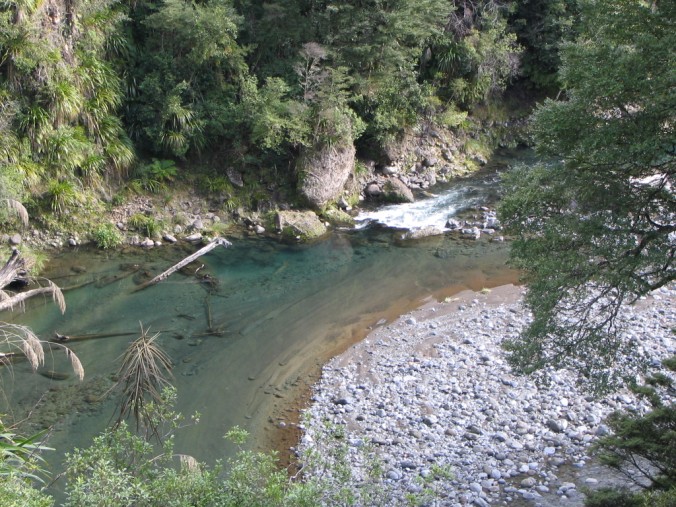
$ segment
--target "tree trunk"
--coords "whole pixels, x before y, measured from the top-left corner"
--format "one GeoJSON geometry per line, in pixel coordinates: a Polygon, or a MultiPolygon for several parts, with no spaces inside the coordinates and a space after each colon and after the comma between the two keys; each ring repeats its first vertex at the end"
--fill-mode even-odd
{"type": "Polygon", "coordinates": [[[8,310],[12,309],[21,304],[29,298],[39,294],[51,294],[54,300],[59,307],[61,313],[65,313],[65,302],[62,291],[57,286],[49,280],[47,285],[23,292],[14,294],[4,290],[6,287],[15,282],[20,282],[27,285],[30,281],[27,272],[25,260],[20,254],[19,250],[13,249],[11,256],[7,262],[0,271],[0,311],[8,310]]]}
{"type": "Polygon", "coordinates": [[[14,282],[20,282],[24,284],[28,282],[28,278],[25,263],[25,259],[21,257],[20,253],[18,249],[13,249],[9,259],[0,271],[0,289],[2,289],[14,282]]]}
{"type": "Polygon", "coordinates": [[[134,292],[142,290],[163,280],[186,265],[220,245],[226,248],[232,245],[230,242],[223,238],[218,237],[196,252],[188,256],[164,272],[136,288],[134,292]]]}

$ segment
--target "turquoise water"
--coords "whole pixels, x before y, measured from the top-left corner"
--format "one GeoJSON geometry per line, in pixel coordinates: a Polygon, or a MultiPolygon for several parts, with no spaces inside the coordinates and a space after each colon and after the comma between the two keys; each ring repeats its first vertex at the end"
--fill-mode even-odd
{"type": "MultiPolygon", "coordinates": [[[[393,318],[431,299],[441,299],[466,288],[477,290],[516,281],[516,274],[505,267],[507,244],[487,241],[461,241],[450,234],[402,244],[398,239],[402,231],[374,226],[356,231],[333,231],[328,238],[310,245],[287,245],[271,239],[233,238],[229,249],[217,248],[191,265],[188,273],[177,273],[158,285],[134,292],[140,282],[163,271],[195,249],[168,248],[110,254],[86,249],[66,252],[51,261],[47,275],[64,288],[95,282],[66,292],[67,312],[61,316],[51,301],[32,301],[26,314],[5,314],[5,320],[27,323],[45,340],[56,332],[72,336],[116,332],[129,334],[69,342],[86,369],[85,381],[56,380],[33,374],[26,364],[15,364],[11,375],[4,374],[5,408],[21,419],[31,409],[33,422],[56,425],[48,444],[61,451],[84,445],[107,425],[115,411],[115,396],[107,394],[124,348],[139,335],[140,327],[161,333],[158,341],[174,361],[174,383],[178,390],[178,410],[186,414],[201,412],[200,424],[182,430],[177,441],[177,450],[211,462],[229,452],[221,436],[236,424],[252,432],[254,446],[265,448],[279,445],[278,422],[292,420],[299,398],[322,363],[363,337],[370,327],[393,318]],[[206,284],[191,274],[197,269],[199,276],[208,273],[217,284],[206,284]],[[207,334],[209,327],[218,335],[207,334]]],[[[49,357],[46,369],[66,373],[69,367],[63,354],[55,350],[49,357]]]]}

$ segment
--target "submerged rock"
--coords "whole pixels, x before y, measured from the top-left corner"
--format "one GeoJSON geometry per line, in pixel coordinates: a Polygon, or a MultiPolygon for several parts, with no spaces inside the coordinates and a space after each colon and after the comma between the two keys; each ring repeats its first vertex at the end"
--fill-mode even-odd
{"type": "Polygon", "coordinates": [[[420,228],[412,229],[403,234],[402,237],[403,240],[415,240],[425,238],[425,237],[441,235],[444,233],[441,229],[435,226],[428,226],[420,228]]]}

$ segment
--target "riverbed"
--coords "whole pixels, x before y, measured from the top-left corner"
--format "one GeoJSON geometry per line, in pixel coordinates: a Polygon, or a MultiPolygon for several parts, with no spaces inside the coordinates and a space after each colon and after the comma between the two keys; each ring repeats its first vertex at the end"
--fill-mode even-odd
{"type": "MultiPolygon", "coordinates": [[[[303,400],[324,362],[362,339],[370,329],[432,300],[442,300],[464,289],[479,290],[517,281],[517,274],[505,266],[508,244],[485,237],[475,242],[450,233],[417,241],[401,241],[402,229],[371,221],[370,225],[354,230],[333,230],[329,236],[313,244],[285,244],[273,238],[233,237],[231,248],[214,250],[183,273],[142,291],[135,291],[138,285],[195,250],[189,245],[112,253],[83,248],[66,251],[50,260],[46,275],[66,290],[67,312],[62,316],[49,300],[32,301],[25,313],[6,314],[5,320],[28,324],[45,340],[57,333],[71,336],[120,334],[70,342],[86,370],[85,380],[49,378],[33,374],[26,364],[16,364],[11,375],[4,375],[5,411],[12,411],[18,420],[30,412],[33,425],[54,427],[49,443],[58,453],[86,444],[114,418],[117,398],[110,390],[123,350],[143,329],[161,333],[157,341],[173,360],[173,383],[178,389],[177,409],[187,415],[200,412],[200,424],[181,430],[176,449],[211,463],[231,452],[220,437],[235,424],[252,433],[251,446],[259,449],[288,448],[298,436],[294,423],[303,400]]],[[[495,199],[497,173],[505,164],[497,164],[479,174],[419,197],[439,207],[437,197],[449,192],[454,197],[443,204],[449,217],[495,199]]],[[[63,353],[51,353],[43,370],[67,374],[68,365],[63,353]]],[[[60,470],[59,459],[50,459],[54,470],[60,470]]]]}

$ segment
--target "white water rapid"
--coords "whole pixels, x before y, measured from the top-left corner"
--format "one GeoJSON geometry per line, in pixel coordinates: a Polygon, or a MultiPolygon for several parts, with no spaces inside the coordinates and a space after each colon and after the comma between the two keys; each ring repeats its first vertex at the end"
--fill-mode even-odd
{"type": "Polygon", "coordinates": [[[451,189],[441,190],[434,194],[427,193],[411,203],[387,205],[374,210],[367,210],[360,212],[356,219],[358,227],[362,228],[374,223],[393,228],[410,230],[433,226],[443,229],[448,219],[463,211],[485,202],[486,196],[486,182],[474,179],[456,183],[451,189]]]}

